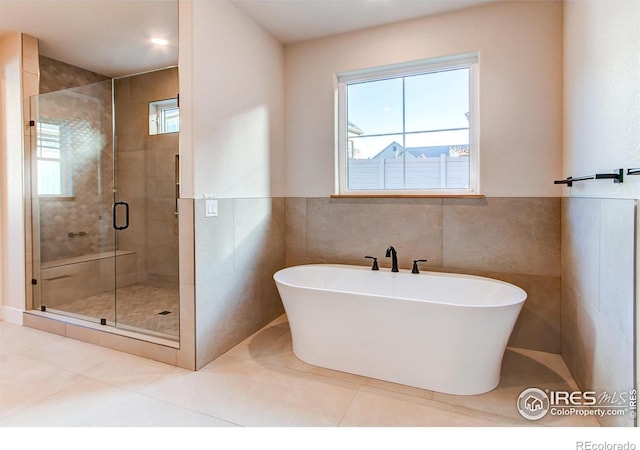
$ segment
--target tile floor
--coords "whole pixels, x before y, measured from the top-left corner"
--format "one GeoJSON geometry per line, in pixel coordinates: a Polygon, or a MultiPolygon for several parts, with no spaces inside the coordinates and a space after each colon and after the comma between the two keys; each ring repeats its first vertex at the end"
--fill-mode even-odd
{"type": "Polygon", "coordinates": [[[474,396],[447,395],[311,366],[297,359],[292,353],[290,331],[283,315],[199,371],[194,372],[21,326],[0,321],[0,426],[145,427],[191,426],[218,427],[324,426],[333,427],[464,427],[599,426],[595,418],[547,416],[538,422],[530,422],[519,416],[515,406],[516,399],[523,389],[533,386],[552,389],[578,389],[559,355],[511,348],[505,354],[502,377],[499,387],[490,393],[474,396]]]}
{"type": "Polygon", "coordinates": [[[117,299],[111,291],[62,303],[56,306],[55,310],[63,314],[67,313],[71,315],[96,319],[105,318],[109,324],[113,324],[117,313],[118,325],[168,338],[176,338],[179,334],[179,307],[178,288],[172,289],[147,285],[137,284],[118,288],[117,293],[117,299]]]}

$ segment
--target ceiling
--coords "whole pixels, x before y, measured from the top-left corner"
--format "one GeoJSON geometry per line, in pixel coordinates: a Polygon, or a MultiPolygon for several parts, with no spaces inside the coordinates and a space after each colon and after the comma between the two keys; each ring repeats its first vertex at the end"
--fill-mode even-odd
{"type": "MultiPolygon", "coordinates": [[[[10,31],[22,32],[40,39],[40,54],[111,77],[133,74],[176,65],[178,56],[178,0],[0,0],[0,35],[10,31]],[[151,44],[151,37],[160,37],[169,41],[169,46],[161,47],[151,44]]],[[[236,6],[284,44],[320,37],[453,10],[488,2],[492,0],[231,0],[236,6]]]]}
{"type": "Polygon", "coordinates": [[[490,2],[495,0],[231,0],[240,9],[281,42],[286,44],[401,21],[455,10],[490,2]]]}
{"type": "Polygon", "coordinates": [[[177,0],[0,0],[0,35],[9,31],[19,31],[39,38],[40,54],[111,77],[137,73],[176,65],[178,54],[178,13],[177,0]],[[162,47],[150,43],[151,37],[159,37],[169,41],[169,45],[162,47]]]}

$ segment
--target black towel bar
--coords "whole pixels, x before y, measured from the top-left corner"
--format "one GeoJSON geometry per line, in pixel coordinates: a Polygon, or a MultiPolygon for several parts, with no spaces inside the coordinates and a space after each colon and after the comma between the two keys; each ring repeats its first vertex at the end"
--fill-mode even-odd
{"type": "MultiPolygon", "coordinates": [[[[617,171],[613,173],[599,174],[577,177],[569,177],[563,180],[554,180],[554,184],[565,184],[571,188],[574,182],[595,179],[613,179],[614,183],[623,183],[623,169],[617,169],[617,171]]],[[[640,175],[640,169],[637,169],[639,172],[640,175]]]]}

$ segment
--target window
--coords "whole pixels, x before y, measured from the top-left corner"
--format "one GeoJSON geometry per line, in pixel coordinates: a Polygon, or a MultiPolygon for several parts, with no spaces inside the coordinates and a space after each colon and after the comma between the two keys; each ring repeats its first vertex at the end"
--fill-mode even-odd
{"type": "Polygon", "coordinates": [[[477,116],[476,85],[477,55],[458,56],[338,74],[338,113],[337,190],[339,194],[478,194],[478,147],[476,142],[477,116]]]}
{"type": "Polygon", "coordinates": [[[151,135],[171,133],[179,132],[179,110],[177,98],[164,100],[149,102],[149,134],[151,135]]]}
{"type": "Polygon", "coordinates": [[[37,125],[37,189],[38,195],[49,196],[59,196],[63,195],[63,185],[62,162],[60,131],[60,126],[52,123],[38,122],[37,125]]]}

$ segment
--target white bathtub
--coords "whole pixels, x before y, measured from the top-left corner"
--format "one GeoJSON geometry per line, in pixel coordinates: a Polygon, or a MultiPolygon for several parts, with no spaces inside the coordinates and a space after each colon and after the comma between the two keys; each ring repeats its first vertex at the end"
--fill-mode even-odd
{"type": "Polygon", "coordinates": [[[499,383],[502,358],[510,335],[527,295],[525,291],[513,285],[492,279],[469,275],[429,272],[415,274],[402,270],[395,274],[386,269],[373,271],[366,267],[342,265],[305,265],[281,269],[274,276],[290,324],[294,353],[300,359],[313,365],[444,393],[466,395],[480,394],[494,389],[499,383]]]}

